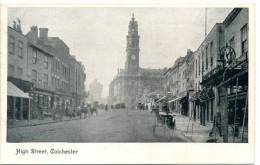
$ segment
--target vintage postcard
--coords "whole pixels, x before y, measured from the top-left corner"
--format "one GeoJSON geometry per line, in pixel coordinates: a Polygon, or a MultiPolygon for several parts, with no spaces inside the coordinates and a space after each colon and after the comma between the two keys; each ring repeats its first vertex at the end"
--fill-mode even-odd
{"type": "Polygon", "coordinates": [[[86,3],[56,4],[1,4],[1,150],[0,163],[147,163],[244,163],[249,164],[254,162],[255,127],[254,92],[255,25],[254,4],[238,2],[223,4],[204,1],[196,4],[160,3],[120,4],[90,4],[86,3]]]}

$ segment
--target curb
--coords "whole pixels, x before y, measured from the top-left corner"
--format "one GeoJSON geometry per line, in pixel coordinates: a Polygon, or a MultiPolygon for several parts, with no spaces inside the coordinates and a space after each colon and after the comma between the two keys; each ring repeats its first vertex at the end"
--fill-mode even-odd
{"type": "Polygon", "coordinates": [[[12,129],[12,128],[27,127],[36,126],[41,125],[45,125],[55,123],[59,123],[72,121],[77,120],[84,120],[89,118],[84,118],[86,119],[82,118],[78,118],[76,119],[69,119],[58,121],[60,120],[56,121],[44,122],[42,123],[28,124],[16,126],[6,127],[12,129]]]}

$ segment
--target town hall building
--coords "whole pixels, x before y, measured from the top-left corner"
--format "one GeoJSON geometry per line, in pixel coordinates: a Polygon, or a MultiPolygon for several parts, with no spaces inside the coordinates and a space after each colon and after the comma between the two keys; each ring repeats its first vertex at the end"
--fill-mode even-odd
{"type": "Polygon", "coordinates": [[[139,65],[140,50],[139,45],[139,39],[140,37],[138,33],[138,24],[134,17],[134,13],[131,20],[129,23],[127,39],[126,54],[126,60],[124,69],[118,69],[118,73],[113,79],[109,87],[109,99],[110,97],[109,103],[113,105],[120,104],[124,104],[128,108],[135,108],[143,95],[153,92],[158,91],[162,91],[162,87],[163,69],[151,69],[141,68],[139,65]]]}

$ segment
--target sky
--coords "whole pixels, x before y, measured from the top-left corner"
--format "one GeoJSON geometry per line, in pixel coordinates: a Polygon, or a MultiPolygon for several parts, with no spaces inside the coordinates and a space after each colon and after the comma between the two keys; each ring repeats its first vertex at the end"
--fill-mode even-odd
{"type": "MultiPolygon", "coordinates": [[[[103,97],[108,96],[109,84],[117,73],[117,68],[124,68],[126,57],[126,37],[128,30],[128,25],[133,12],[138,23],[138,29],[140,37],[140,67],[145,68],[158,68],[171,67],[176,59],[181,56],[185,56],[187,49],[196,50],[205,37],[205,8],[150,8],[146,7],[132,8],[121,7],[117,8],[107,7],[108,8],[100,7],[77,7],[70,8],[52,7],[44,8],[36,7],[32,8],[21,7],[17,8],[8,8],[8,24],[11,25],[13,20],[17,18],[21,20],[22,31],[25,35],[29,31],[31,26],[36,25],[40,28],[43,27],[49,28],[49,37],[58,37],[64,41],[70,49],[70,53],[83,63],[86,69],[86,73],[87,79],[85,83],[88,90],[88,85],[96,79],[103,84],[103,97]]],[[[207,8],[207,32],[209,32],[215,23],[222,22],[232,9],[230,8],[207,8]]]]}

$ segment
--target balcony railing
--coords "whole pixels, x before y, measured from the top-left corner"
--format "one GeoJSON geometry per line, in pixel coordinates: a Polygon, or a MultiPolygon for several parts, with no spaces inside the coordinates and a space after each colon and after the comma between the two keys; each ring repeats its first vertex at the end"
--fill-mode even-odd
{"type": "Polygon", "coordinates": [[[202,81],[206,81],[207,80],[211,77],[216,75],[217,74],[224,69],[223,68],[221,65],[218,65],[206,74],[202,76],[202,81]]]}

